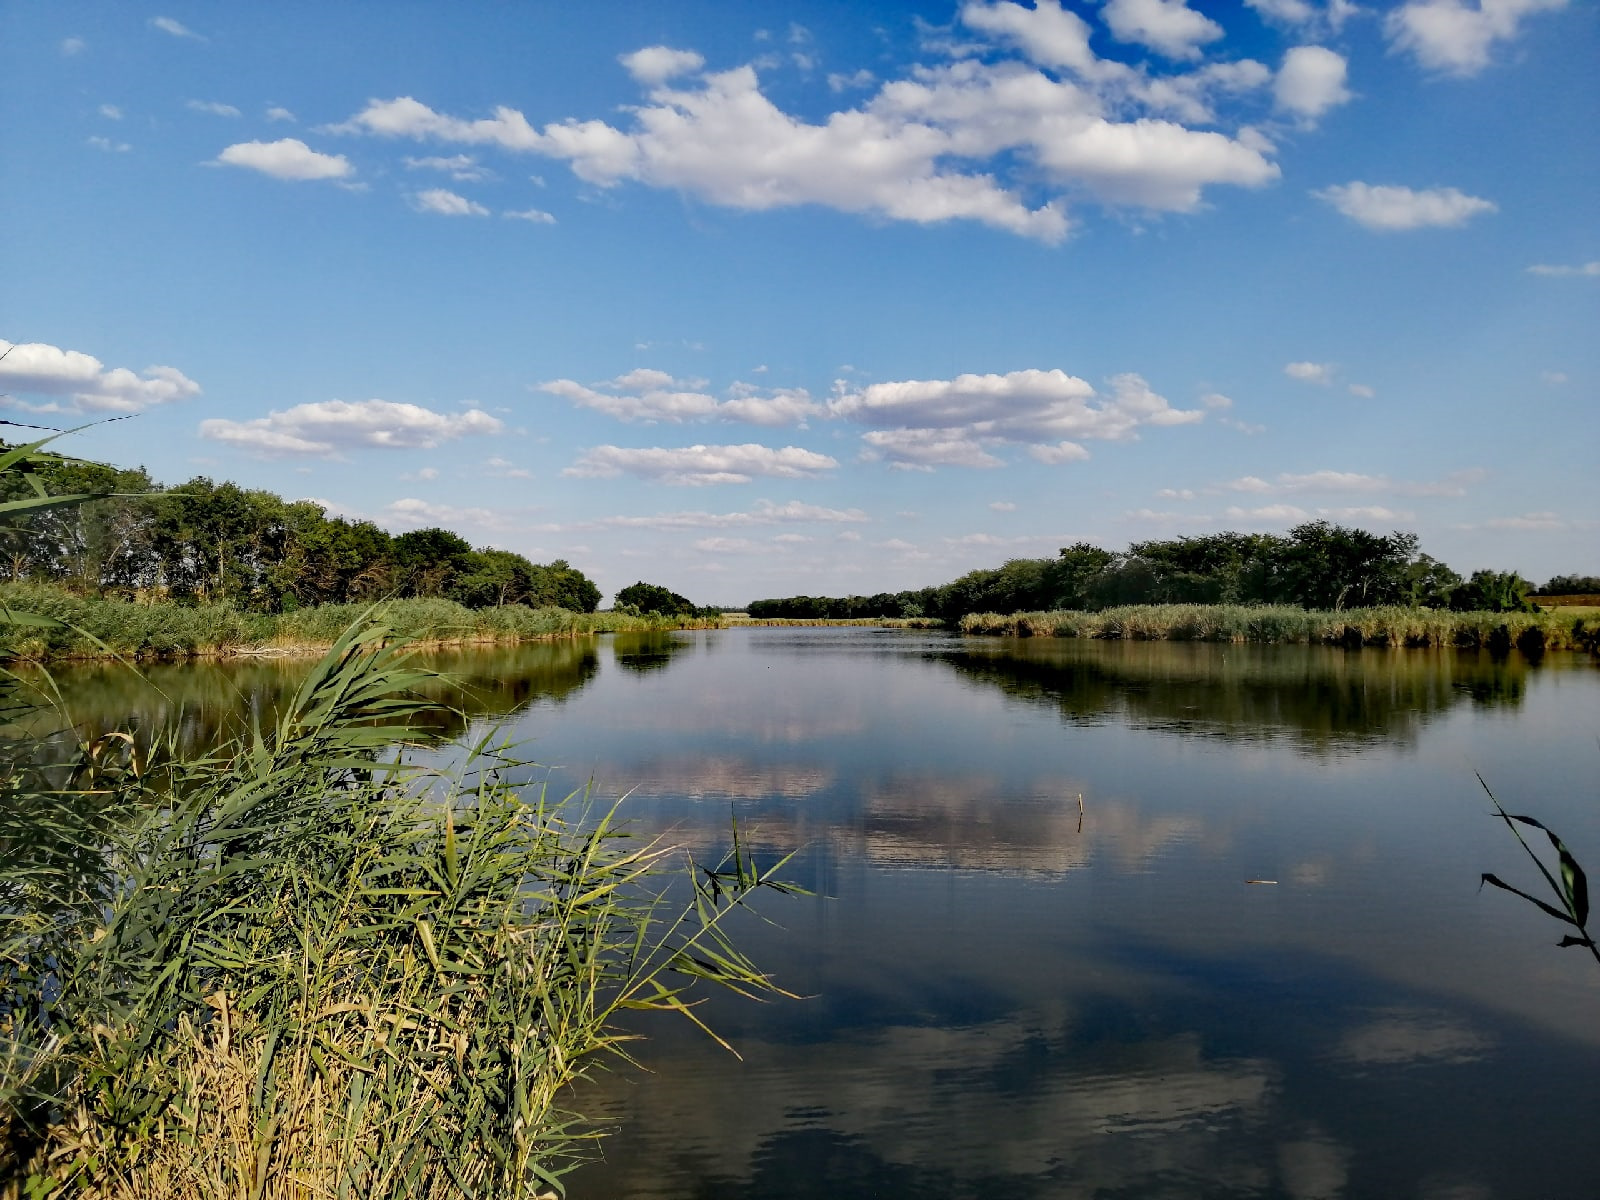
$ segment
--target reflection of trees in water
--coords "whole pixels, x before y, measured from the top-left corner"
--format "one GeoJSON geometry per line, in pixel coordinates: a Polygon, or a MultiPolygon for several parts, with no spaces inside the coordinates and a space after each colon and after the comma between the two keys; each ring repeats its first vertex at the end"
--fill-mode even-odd
{"type": "Polygon", "coordinates": [[[676,637],[669,631],[639,631],[635,632],[617,632],[612,639],[613,658],[617,665],[625,671],[642,674],[664,669],[674,657],[691,644],[688,640],[676,637]]]}
{"type": "Polygon", "coordinates": [[[989,684],[1024,701],[1056,707],[1067,720],[1097,724],[1117,714],[1167,730],[1245,740],[1260,740],[1288,734],[1312,750],[1414,738],[1419,723],[1448,710],[1466,697],[1476,704],[1516,707],[1525,697],[1527,662],[1472,652],[1344,650],[1305,646],[1271,647],[1144,642],[1130,643],[1035,639],[1000,643],[967,643],[943,659],[963,677],[989,684]]]}
{"type": "MultiPolygon", "coordinates": [[[[174,752],[187,756],[203,754],[254,725],[267,729],[316,660],[310,657],[156,665],[135,672],[117,663],[51,669],[64,704],[60,715],[40,714],[39,728],[64,722],[90,737],[117,728],[144,738],[170,739],[174,752]]],[[[462,732],[469,718],[503,716],[540,701],[559,703],[586,685],[598,671],[598,654],[591,638],[418,654],[416,664],[445,676],[419,690],[445,707],[427,714],[425,723],[442,737],[462,732]]],[[[43,683],[42,673],[21,671],[25,680],[43,683]]]]}

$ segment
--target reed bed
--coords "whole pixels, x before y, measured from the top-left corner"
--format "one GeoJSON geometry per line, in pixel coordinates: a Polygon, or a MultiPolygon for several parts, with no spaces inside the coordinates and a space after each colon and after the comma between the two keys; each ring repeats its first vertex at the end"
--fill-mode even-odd
{"type": "Polygon", "coordinates": [[[945,628],[947,623],[940,617],[908,617],[816,618],[753,618],[743,613],[723,613],[722,618],[724,625],[767,627],[866,627],[928,629],[945,628]]]}
{"type": "Polygon", "coordinates": [[[204,760],[143,751],[115,732],[52,761],[57,744],[17,732],[24,692],[0,675],[5,769],[0,776],[0,1198],[79,1197],[89,1200],[304,1200],[308,1197],[425,1200],[549,1196],[591,1147],[597,1130],[562,1105],[571,1085],[605,1062],[628,1062],[624,1010],[669,1013],[698,1023],[693,993],[709,984],[756,996],[780,991],[731,942],[754,890],[791,890],[754,865],[734,834],[731,857],[707,866],[630,838],[612,809],[592,809],[582,793],[556,802],[505,784],[505,774],[525,768],[506,747],[482,742],[463,766],[446,774],[406,767],[392,749],[423,737],[420,690],[437,679],[393,650],[395,630],[367,623],[351,627],[312,671],[273,729],[253,731],[204,760]]]}
{"type": "Polygon", "coordinates": [[[1286,606],[1186,605],[1151,605],[1113,608],[1097,612],[1065,611],[1001,614],[969,614],[958,625],[963,634],[983,635],[1282,644],[1364,645],[1369,646],[1519,648],[1532,653],[1546,649],[1595,649],[1597,626],[1584,618],[1549,612],[1531,613],[1455,612],[1397,607],[1315,611],[1286,606]]]}
{"type": "MultiPolygon", "coordinates": [[[[275,650],[302,651],[326,649],[369,608],[358,604],[326,605],[280,614],[247,613],[226,602],[199,605],[141,604],[79,596],[47,583],[0,583],[0,609],[53,618],[54,626],[0,624],[0,659],[50,660],[99,658],[114,655],[137,659],[218,656],[275,650]]],[[[580,636],[592,633],[700,627],[717,621],[604,612],[584,614],[553,607],[531,608],[521,604],[474,610],[440,597],[393,600],[385,605],[386,621],[397,637],[418,644],[492,643],[580,636]]]]}

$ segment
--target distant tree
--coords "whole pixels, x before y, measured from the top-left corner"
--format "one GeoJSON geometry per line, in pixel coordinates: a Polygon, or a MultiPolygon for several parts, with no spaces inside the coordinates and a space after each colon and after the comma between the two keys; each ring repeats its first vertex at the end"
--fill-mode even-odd
{"type": "Polygon", "coordinates": [[[1436,608],[1449,608],[1455,594],[1463,582],[1462,577],[1446,565],[1425,554],[1421,554],[1407,567],[1405,579],[1405,602],[1415,607],[1436,608]]]}
{"type": "Polygon", "coordinates": [[[639,581],[620,590],[614,600],[614,607],[641,614],[654,613],[665,616],[693,615],[696,611],[694,604],[684,597],[661,586],[639,581]]]}
{"type": "Polygon", "coordinates": [[[527,603],[534,606],[555,606],[574,612],[595,612],[602,597],[602,592],[583,572],[573,567],[565,559],[558,559],[548,564],[535,566],[531,593],[527,603]]]}
{"type": "Polygon", "coordinates": [[[1456,590],[1452,600],[1452,607],[1459,611],[1520,612],[1537,610],[1537,605],[1529,598],[1532,588],[1531,583],[1514,572],[1498,572],[1490,570],[1479,570],[1474,572],[1464,585],[1456,590]]]}
{"type": "Polygon", "coordinates": [[[1552,577],[1547,583],[1538,589],[1535,594],[1544,595],[1577,595],[1600,594],[1600,576],[1561,575],[1552,577]]]}
{"type": "Polygon", "coordinates": [[[393,539],[393,555],[401,576],[400,584],[404,594],[416,596],[443,596],[449,593],[457,576],[470,569],[471,544],[457,534],[439,527],[430,527],[407,532],[393,539]]]}

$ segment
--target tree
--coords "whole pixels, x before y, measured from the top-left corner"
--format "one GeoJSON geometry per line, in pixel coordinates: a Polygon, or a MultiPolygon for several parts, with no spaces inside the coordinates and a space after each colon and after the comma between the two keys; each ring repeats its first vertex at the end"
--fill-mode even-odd
{"type": "Polygon", "coordinates": [[[1474,572],[1465,585],[1457,590],[1452,601],[1452,607],[1460,611],[1514,612],[1537,611],[1537,605],[1529,599],[1532,584],[1515,572],[1498,572],[1490,570],[1479,570],[1474,572]]]}
{"type": "Polygon", "coordinates": [[[654,613],[664,616],[694,615],[697,609],[691,601],[661,586],[639,581],[620,590],[614,600],[614,608],[628,610],[639,614],[654,613]]]}

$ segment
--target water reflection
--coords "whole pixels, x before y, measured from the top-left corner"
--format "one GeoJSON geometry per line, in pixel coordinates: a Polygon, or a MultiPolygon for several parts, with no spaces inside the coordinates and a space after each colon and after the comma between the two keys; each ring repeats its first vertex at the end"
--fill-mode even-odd
{"type": "Polygon", "coordinates": [[[1158,642],[1092,642],[1073,639],[969,639],[946,660],[962,677],[992,685],[1022,701],[1052,706],[1068,721],[1093,724],[1114,720],[1138,722],[1162,731],[1252,741],[1290,737],[1304,750],[1315,752],[1413,740],[1420,725],[1467,699],[1477,706],[1515,707],[1523,701],[1530,664],[1523,656],[1497,657],[1480,652],[1347,650],[1306,646],[1279,647],[1158,642]]]}

